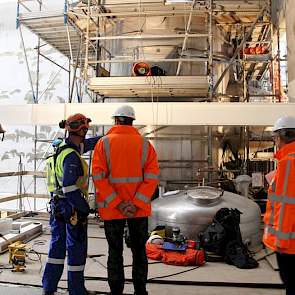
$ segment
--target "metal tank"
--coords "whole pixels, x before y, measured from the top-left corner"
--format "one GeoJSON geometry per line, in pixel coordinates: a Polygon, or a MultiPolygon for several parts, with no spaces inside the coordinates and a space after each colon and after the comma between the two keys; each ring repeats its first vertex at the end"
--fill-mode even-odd
{"type": "Polygon", "coordinates": [[[149,224],[150,231],[158,225],[164,225],[170,227],[178,226],[183,234],[186,238],[196,240],[198,233],[206,228],[212,221],[215,214],[219,209],[224,207],[231,208],[236,208],[242,212],[241,217],[240,227],[244,243],[247,244],[249,249],[255,252],[261,250],[261,239],[262,235],[261,226],[261,214],[259,206],[253,201],[245,197],[229,192],[220,190],[213,187],[202,186],[187,190],[167,192],[160,197],[152,201],[152,207],[153,213],[150,219],[149,224]]]}

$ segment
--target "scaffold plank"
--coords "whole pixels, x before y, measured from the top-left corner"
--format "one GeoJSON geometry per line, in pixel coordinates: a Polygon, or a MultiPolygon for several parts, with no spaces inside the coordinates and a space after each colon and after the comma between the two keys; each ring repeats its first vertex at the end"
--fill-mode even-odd
{"type": "Polygon", "coordinates": [[[149,97],[153,94],[160,97],[165,97],[169,96],[182,97],[206,96],[208,92],[208,80],[207,76],[149,76],[147,77],[100,77],[90,78],[88,88],[93,91],[105,96],[116,97],[149,97]]]}

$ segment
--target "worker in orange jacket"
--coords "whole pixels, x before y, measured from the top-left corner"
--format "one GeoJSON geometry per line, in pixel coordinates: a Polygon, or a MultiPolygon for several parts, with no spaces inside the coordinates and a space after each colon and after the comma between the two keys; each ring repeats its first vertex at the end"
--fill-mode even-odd
{"type": "Polygon", "coordinates": [[[286,288],[286,295],[295,295],[295,282],[294,277],[295,255],[295,117],[285,116],[277,120],[273,128],[273,137],[278,150],[275,156],[278,162],[276,170],[270,184],[266,212],[264,218],[265,226],[263,238],[264,244],[276,252],[277,260],[279,266],[281,278],[286,288]]]}
{"type": "Polygon", "coordinates": [[[138,130],[132,126],[135,117],[135,113],[132,107],[127,105],[123,105],[117,109],[113,116],[115,123],[105,136],[98,141],[93,154],[92,171],[94,184],[97,190],[97,202],[100,216],[104,221],[104,227],[109,249],[108,264],[108,281],[112,295],[123,295],[124,283],[123,252],[123,240],[124,228],[127,221],[131,243],[131,248],[133,255],[133,267],[132,274],[135,294],[139,295],[143,295],[147,294],[146,287],[148,267],[147,259],[145,249],[145,244],[148,238],[148,218],[151,214],[151,198],[157,186],[159,177],[159,168],[156,153],[151,143],[139,134],[138,130]]]}

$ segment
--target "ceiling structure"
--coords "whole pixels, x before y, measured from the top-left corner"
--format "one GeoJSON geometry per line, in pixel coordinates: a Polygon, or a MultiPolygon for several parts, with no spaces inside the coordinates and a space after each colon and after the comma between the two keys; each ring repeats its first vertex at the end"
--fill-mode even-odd
{"type": "Polygon", "coordinates": [[[212,90],[221,70],[229,65],[236,50],[240,51],[234,59],[233,65],[239,60],[242,70],[238,67],[234,69],[236,77],[234,82],[241,82],[244,76],[247,81],[261,79],[269,68],[269,60],[271,60],[270,23],[268,11],[270,1],[266,0],[248,1],[230,0],[226,1],[210,0],[201,1],[151,0],[90,0],[82,1],[69,1],[64,11],[32,11],[19,14],[18,19],[19,23],[27,27],[46,42],[68,57],[75,65],[83,70],[83,78],[86,79],[90,90],[102,97],[131,97],[135,98],[150,97],[156,91],[159,98],[203,97],[211,100],[214,94],[220,92],[218,87],[212,90]],[[156,80],[161,82],[138,81],[143,77],[131,77],[130,67],[139,61],[143,61],[149,64],[158,64],[166,70],[167,76],[156,80]],[[265,54],[246,54],[247,48],[255,48],[260,46],[265,49],[265,54]],[[125,76],[123,92],[118,91],[122,83],[122,78],[113,76],[125,76]]]}

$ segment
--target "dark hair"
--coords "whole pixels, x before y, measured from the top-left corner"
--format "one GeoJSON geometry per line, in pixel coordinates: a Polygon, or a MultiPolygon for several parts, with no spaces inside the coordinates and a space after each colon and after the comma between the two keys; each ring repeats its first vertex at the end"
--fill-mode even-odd
{"type": "Polygon", "coordinates": [[[116,118],[115,116],[115,123],[118,125],[128,125],[132,126],[133,124],[133,119],[128,117],[121,116],[117,116],[116,118]]]}
{"type": "Polygon", "coordinates": [[[295,141],[295,129],[285,128],[287,129],[283,129],[279,130],[276,132],[282,141],[286,144],[290,143],[294,141],[295,141]]]}
{"type": "Polygon", "coordinates": [[[59,122],[59,126],[61,129],[65,129],[66,121],[67,120],[62,120],[59,122]]]}

